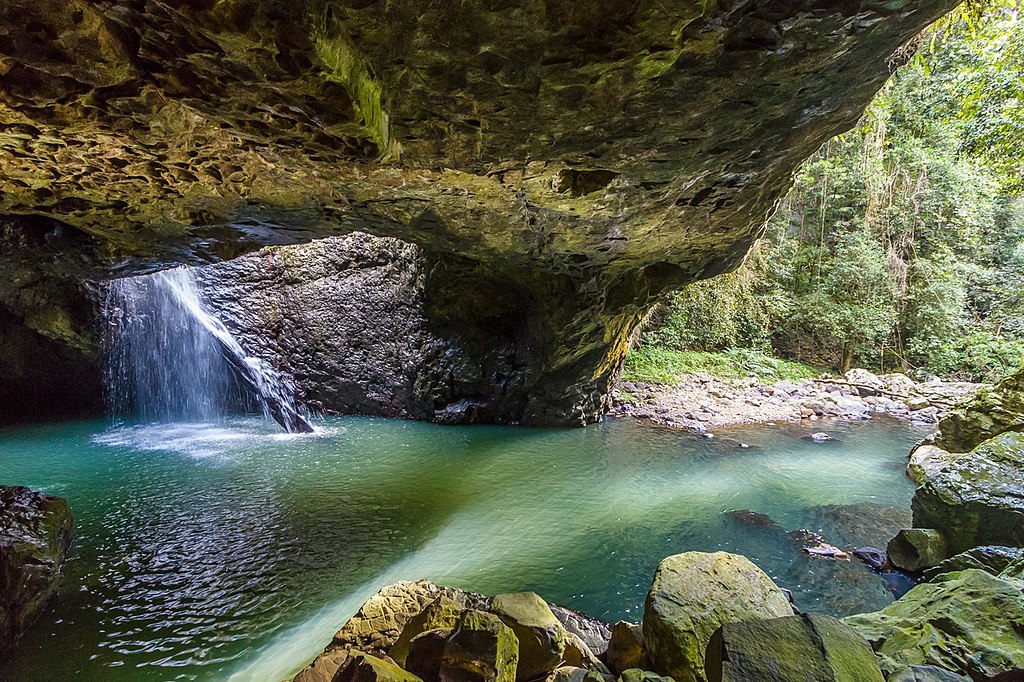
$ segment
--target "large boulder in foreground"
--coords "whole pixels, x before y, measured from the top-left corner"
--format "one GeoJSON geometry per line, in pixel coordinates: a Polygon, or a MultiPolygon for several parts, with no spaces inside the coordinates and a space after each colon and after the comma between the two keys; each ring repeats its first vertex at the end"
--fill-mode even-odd
{"type": "Polygon", "coordinates": [[[72,541],[73,523],[69,505],[64,499],[32,491],[27,488],[0,486],[0,659],[4,656],[29,627],[56,592],[62,564],[72,541]]]}
{"type": "Polygon", "coordinates": [[[353,650],[347,664],[334,677],[332,682],[423,682],[419,677],[404,670],[393,663],[358,651],[353,650]]]}
{"type": "Polygon", "coordinates": [[[774,682],[778,681],[823,682],[883,682],[881,669],[869,645],[856,630],[834,618],[816,615],[801,615],[766,620],[725,623],[712,637],[707,650],[705,668],[708,682],[774,682]]]}
{"type": "Polygon", "coordinates": [[[727,622],[767,619],[793,615],[793,610],[785,594],[763,571],[744,557],[723,552],[710,553],[688,552],[666,558],[659,565],[645,603],[643,623],[643,636],[655,671],[672,677],[678,682],[704,682],[704,653],[712,634],[727,622]]]}
{"type": "Polygon", "coordinates": [[[502,622],[496,615],[482,611],[470,610],[463,614],[456,629],[446,641],[441,658],[440,673],[440,682],[516,682],[519,642],[513,630],[502,622]]]}
{"type": "Polygon", "coordinates": [[[534,592],[496,595],[492,601],[491,612],[498,616],[518,636],[519,652],[516,678],[518,682],[525,682],[546,676],[556,668],[562,660],[566,647],[566,632],[545,601],[534,592]]]}
{"type": "Polygon", "coordinates": [[[1024,432],[1005,432],[986,441],[970,453],[951,462],[928,477],[915,493],[912,503],[914,527],[940,529],[950,555],[983,545],[1024,546],[1024,432]]]}
{"type": "Polygon", "coordinates": [[[986,679],[1024,666],[1024,595],[1021,582],[996,577],[976,568],[944,574],[927,583],[916,586],[900,599],[881,611],[851,616],[844,620],[869,641],[886,673],[911,665],[930,665],[967,675],[975,679],[986,679]]]}

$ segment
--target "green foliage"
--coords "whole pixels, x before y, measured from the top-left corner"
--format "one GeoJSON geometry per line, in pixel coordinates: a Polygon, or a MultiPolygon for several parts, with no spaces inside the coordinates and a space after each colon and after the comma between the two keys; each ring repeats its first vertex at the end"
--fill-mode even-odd
{"type": "Polygon", "coordinates": [[[753,376],[765,382],[774,382],[786,379],[792,380],[817,377],[822,372],[805,364],[777,359],[754,349],[733,348],[723,352],[707,352],[675,349],[646,344],[633,349],[627,356],[623,376],[624,380],[669,385],[676,385],[683,373],[705,373],[720,378],[741,378],[753,376]]]}
{"type": "MultiPolygon", "coordinates": [[[[921,41],[927,48],[891,80],[852,131],[829,142],[802,167],[755,250],[737,273],[698,283],[671,297],[653,318],[644,342],[666,348],[712,351],[741,347],[769,350],[786,357],[844,370],[852,363],[880,370],[920,371],[948,377],[983,381],[1021,366],[1024,331],[1024,205],[1017,195],[1024,186],[1024,23],[998,1],[985,4],[987,15],[975,4],[947,20],[921,41]]],[[[670,365],[656,363],[648,348],[649,369],[670,365]]]]}

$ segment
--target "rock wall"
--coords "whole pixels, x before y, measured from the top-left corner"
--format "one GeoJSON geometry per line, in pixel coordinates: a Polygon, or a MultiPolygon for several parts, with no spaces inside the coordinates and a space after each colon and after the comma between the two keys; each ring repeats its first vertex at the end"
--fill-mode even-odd
{"type": "MultiPolygon", "coordinates": [[[[298,246],[268,248],[255,254],[198,270],[204,300],[233,331],[247,351],[260,356],[294,379],[300,401],[324,412],[369,414],[433,420],[446,423],[515,422],[537,417],[536,404],[545,391],[544,377],[531,362],[526,329],[521,321],[489,307],[497,301],[495,292],[450,290],[449,264],[427,256],[420,248],[396,239],[357,233],[298,246]]],[[[593,404],[572,414],[558,414],[558,421],[584,423],[590,414],[603,410],[604,392],[594,391],[593,404]]],[[[518,295],[512,289],[503,292],[503,299],[518,295]]]]}

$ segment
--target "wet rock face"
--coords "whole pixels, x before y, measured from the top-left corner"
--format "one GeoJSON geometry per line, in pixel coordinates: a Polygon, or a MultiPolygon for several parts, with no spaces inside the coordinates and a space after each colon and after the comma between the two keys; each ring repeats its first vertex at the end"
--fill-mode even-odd
{"type": "Polygon", "coordinates": [[[1019,474],[1024,467],[1024,433],[1008,431],[983,443],[966,455],[957,459],[929,477],[915,493],[912,503],[914,527],[938,529],[948,548],[947,556],[976,547],[990,544],[1024,547],[1024,485],[1019,474]]]}
{"type": "Polygon", "coordinates": [[[65,500],[29,490],[23,487],[0,487],[0,659],[4,656],[31,625],[56,592],[61,567],[71,543],[73,525],[69,506],[65,500]]]}
{"type": "MultiPolygon", "coordinates": [[[[56,220],[78,235],[94,275],[135,273],[174,263],[225,260],[268,244],[289,244],[358,231],[419,245],[432,267],[437,312],[428,319],[488,344],[490,328],[506,329],[532,375],[546,375],[545,389],[527,389],[524,420],[543,423],[592,421],[603,408],[607,385],[645,308],[663,292],[737,266],[800,162],[830,136],[849,127],[889,73],[892,51],[953,4],[952,0],[677,3],[603,1],[584,7],[561,0],[439,3],[326,0],[228,0],[217,2],[11,0],[0,7],[0,165],[0,217],[56,220]]],[[[45,277],[58,277],[58,267],[44,263],[45,277]]]]}

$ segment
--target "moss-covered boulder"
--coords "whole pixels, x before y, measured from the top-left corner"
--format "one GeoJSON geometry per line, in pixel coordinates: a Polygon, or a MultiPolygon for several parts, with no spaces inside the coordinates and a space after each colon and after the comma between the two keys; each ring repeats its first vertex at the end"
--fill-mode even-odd
{"type": "Polygon", "coordinates": [[[1024,666],[1024,596],[1018,583],[996,577],[976,568],[944,574],[927,583],[916,586],[900,599],[881,611],[847,617],[844,621],[855,628],[872,646],[885,672],[889,673],[908,665],[932,665],[969,676],[974,679],[986,679],[1024,666]]]}
{"type": "Polygon", "coordinates": [[[442,682],[515,682],[518,659],[519,642],[514,632],[494,614],[476,610],[468,610],[463,613],[455,630],[446,641],[441,660],[439,675],[442,682]]]}
{"type": "Polygon", "coordinates": [[[542,678],[555,669],[562,660],[565,649],[565,630],[541,596],[531,592],[496,595],[492,601],[491,611],[515,632],[519,643],[519,656],[516,679],[520,682],[542,678]]]}
{"type": "Polygon", "coordinates": [[[623,671],[619,676],[617,682],[675,682],[673,678],[659,675],[653,672],[644,670],[637,668],[632,668],[623,671]]]}
{"type": "Polygon", "coordinates": [[[333,682],[422,682],[419,677],[401,668],[393,663],[353,649],[348,660],[342,669],[333,677],[333,682]]]}
{"type": "Polygon", "coordinates": [[[705,668],[708,682],[773,682],[777,681],[824,682],[883,682],[883,677],[877,661],[869,645],[856,630],[836,619],[817,615],[803,615],[764,620],[727,623],[714,633],[707,650],[705,668]]]}
{"type": "Polygon", "coordinates": [[[931,579],[943,573],[965,570],[971,568],[983,570],[993,575],[999,575],[1018,559],[1024,558],[1024,548],[1017,547],[995,546],[990,545],[973,548],[955,555],[924,571],[925,578],[931,579]]]}
{"type": "Polygon", "coordinates": [[[451,630],[456,626],[463,612],[470,607],[464,595],[454,594],[441,594],[418,614],[410,618],[404,627],[395,642],[388,651],[388,655],[399,665],[405,665],[406,660],[412,640],[421,634],[431,630],[446,629],[451,630]]]}
{"type": "Polygon", "coordinates": [[[776,618],[793,614],[792,607],[782,590],[760,569],[744,557],[723,552],[710,553],[688,552],[666,558],[659,565],[645,603],[642,633],[655,672],[672,677],[678,682],[704,682],[704,651],[713,633],[727,622],[776,618]]]}
{"type": "Polygon", "coordinates": [[[934,444],[944,450],[954,453],[966,453],[988,440],[1006,431],[1020,430],[1024,422],[1024,368],[1003,378],[992,387],[980,390],[971,400],[951,411],[939,422],[939,434],[934,444]]]}
{"type": "Polygon", "coordinates": [[[935,475],[950,463],[960,457],[963,453],[951,453],[934,445],[926,443],[920,443],[912,450],[907,467],[907,476],[920,485],[925,483],[927,479],[935,475]]]}
{"type": "Polygon", "coordinates": [[[1010,431],[991,438],[927,478],[924,484],[914,494],[912,506],[915,527],[940,529],[950,555],[983,545],[1024,546],[1024,433],[1010,431]]]}
{"type": "Polygon", "coordinates": [[[73,524],[70,508],[66,500],[32,491],[27,488],[0,486],[0,659],[4,656],[31,625],[57,591],[61,568],[72,540],[73,524]]]}
{"type": "Polygon", "coordinates": [[[901,530],[887,545],[887,556],[892,564],[904,570],[912,572],[937,565],[949,556],[946,540],[940,532],[932,528],[912,528],[901,530]]]}
{"type": "Polygon", "coordinates": [[[403,662],[405,669],[421,678],[425,682],[438,682],[440,678],[440,668],[444,649],[451,632],[447,629],[434,629],[417,634],[409,643],[407,654],[403,662]]]}

